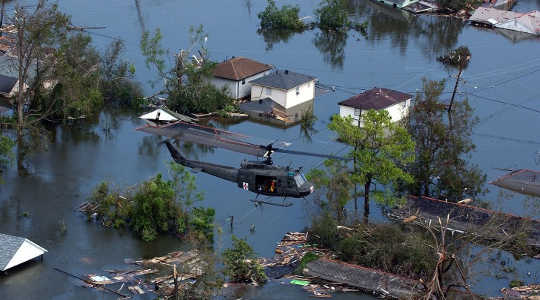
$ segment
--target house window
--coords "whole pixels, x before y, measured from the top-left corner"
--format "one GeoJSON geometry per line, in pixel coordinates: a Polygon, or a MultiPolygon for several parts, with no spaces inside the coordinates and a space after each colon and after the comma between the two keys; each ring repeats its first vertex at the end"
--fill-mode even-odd
{"type": "Polygon", "coordinates": [[[296,89],[296,95],[299,95],[300,91],[299,86],[297,86],[296,89]]]}
{"type": "Polygon", "coordinates": [[[361,111],[360,109],[356,109],[355,107],[354,112],[354,116],[358,117],[359,115],[360,117],[361,111]]]}
{"type": "Polygon", "coordinates": [[[271,95],[271,89],[270,88],[266,88],[266,95],[271,95]]]}
{"type": "Polygon", "coordinates": [[[245,83],[245,80],[242,80],[242,85],[246,84],[245,83]]]}

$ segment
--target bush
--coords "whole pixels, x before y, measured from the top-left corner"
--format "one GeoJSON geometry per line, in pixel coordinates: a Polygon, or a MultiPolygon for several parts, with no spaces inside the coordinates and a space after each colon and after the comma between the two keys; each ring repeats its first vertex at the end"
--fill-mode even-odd
{"type": "Polygon", "coordinates": [[[268,280],[262,266],[255,260],[255,254],[253,250],[246,241],[238,238],[232,235],[233,247],[230,249],[226,249],[223,253],[223,258],[225,267],[224,270],[225,275],[229,277],[232,282],[249,282],[264,283],[268,280]]]}
{"type": "Polygon", "coordinates": [[[316,260],[320,257],[316,254],[312,252],[307,252],[302,258],[299,264],[295,270],[294,273],[295,274],[301,275],[303,273],[303,269],[307,267],[306,266],[308,263],[316,260]]]}
{"type": "MultiPolygon", "coordinates": [[[[171,168],[172,174],[172,180],[164,180],[160,174],[140,184],[132,191],[127,191],[123,197],[117,192],[111,190],[108,183],[104,182],[97,186],[89,199],[96,207],[95,212],[104,226],[117,228],[128,227],[134,231],[139,237],[148,242],[156,239],[159,234],[165,233],[184,234],[190,232],[192,236],[198,239],[211,242],[213,237],[215,209],[198,207],[190,208],[194,201],[202,200],[202,194],[196,192],[196,187],[193,176],[183,167],[175,165],[171,168]]],[[[89,211],[89,217],[94,211],[89,211]]]]}
{"type": "Polygon", "coordinates": [[[299,15],[299,10],[300,10],[298,6],[293,6],[285,5],[278,9],[276,5],[274,0],[268,0],[265,10],[259,13],[258,17],[260,20],[260,26],[261,30],[287,30],[300,31],[305,29],[306,25],[300,20],[299,15]]]}
{"type": "Polygon", "coordinates": [[[319,27],[324,30],[330,30],[343,31],[348,29],[351,25],[346,8],[346,4],[345,0],[326,0],[321,3],[321,5],[315,12],[318,22],[319,27]]]}

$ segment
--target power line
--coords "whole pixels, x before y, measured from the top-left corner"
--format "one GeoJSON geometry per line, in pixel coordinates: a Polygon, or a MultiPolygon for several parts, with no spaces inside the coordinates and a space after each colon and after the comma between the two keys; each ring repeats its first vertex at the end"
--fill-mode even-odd
{"type": "Polygon", "coordinates": [[[530,111],[538,113],[540,113],[540,109],[538,109],[519,104],[511,103],[503,100],[497,99],[492,98],[475,94],[469,92],[469,94],[480,99],[481,99],[492,102],[503,104],[511,106],[530,111]]]}

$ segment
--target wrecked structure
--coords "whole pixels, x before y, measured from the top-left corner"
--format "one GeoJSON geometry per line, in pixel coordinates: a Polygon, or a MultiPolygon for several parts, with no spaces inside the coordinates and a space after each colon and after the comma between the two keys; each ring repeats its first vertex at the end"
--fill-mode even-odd
{"type": "Polygon", "coordinates": [[[100,289],[111,293],[123,298],[150,293],[157,295],[161,298],[166,299],[172,298],[175,294],[183,290],[189,289],[203,273],[203,269],[206,263],[200,259],[200,253],[196,250],[192,250],[187,252],[179,251],[172,252],[167,255],[144,260],[136,260],[126,259],[125,263],[129,264],[133,267],[125,270],[106,270],[107,275],[93,274],[89,274],[82,276],[74,275],[58,268],[54,269],[60,272],[83,281],[85,287],[100,289]]]}
{"type": "Polygon", "coordinates": [[[395,207],[387,210],[386,215],[392,219],[402,221],[406,220],[411,223],[423,226],[429,224],[438,222],[438,218],[445,218],[449,216],[449,224],[447,230],[454,234],[465,234],[470,236],[475,240],[479,242],[494,242],[494,245],[506,250],[513,252],[518,251],[517,255],[526,255],[540,259],[540,221],[526,218],[469,205],[462,203],[455,203],[422,196],[423,197],[409,196],[405,204],[401,206],[395,207]],[[517,235],[523,239],[523,245],[517,245],[514,241],[517,235]]]}

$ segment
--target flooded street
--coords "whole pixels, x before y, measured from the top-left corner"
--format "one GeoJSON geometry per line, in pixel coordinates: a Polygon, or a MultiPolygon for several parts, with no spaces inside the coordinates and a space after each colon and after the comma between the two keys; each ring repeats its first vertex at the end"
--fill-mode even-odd
{"type": "MultiPolygon", "coordinates": [[[[147,96],[156,91],[148,82],[157,78],[155,73],[147,69],[139,45],[142,33],[160,28],[163,35],[163,46],[173,52],[189,47],[189,26],[203,24],[209,36],[207,44],[210,56],[218,62],[234,56],[244,56],[282,68],[314,76],[324,85],[335,87],[335,91],[316,97],[313,110],[318,119],[315,125],[316,132],[309,138],[303,136],[299,125],[283,129],[248,121],[226,126],[227,130],[244,134],[257,143],[267,144],[275,140],[291,142],[291,149],[344,155],[347,150],[326,127],[331,116],[339,111],[337,103],[372,87],[385,87],[413,94],[422,88],[422,77],[437,80],[445,78],[453,85],[455,72],[450,73],[435,59],[448,50],[462,45],[469,47],[473,58],[464,73],[459,98],[468,97],[480,121],[472,136],[477,148],[471,159],[488,175],[488,183],[505,173],[498,169],[540,168],[540,60],[540,39],[519,40],[492,30],[479,29],[450,18],[425,16],[419,17],[368,1],[350,1],[350,13],[360,21],[370,21],[367,39],[351,29],[346,35],[331,35],[315,30],[280,37],[259,35],[257,13],[264,9],[265,0],[204,1],[150,0],[94,1],[60,0],[60,10],[72,15],[73,24],[108,27],[91,35],[100,50],[117,37],[123,39],[126,47],[124,57],[135,65],[137,77],[144,85],[147,96]]],[[[164,235],[150,243],[143,242],[127,231],[109,230],[87,220],[77,209],[99,182],[109,181],[119,188],[132,186],[159,173],[166,174],[170,157],[165,148],[158,145],[159,139],[134,130],[144,123],[134,115],[104,111],[98,119],[59,127],[46,151],[32,154],[28,161],[31,175],[19,178],[14,165],[4,176],[4,183],[0,185],[0,232],[27,237],[48,250],[44,260],[9,271],[9,276],[0,276],[0,299],[115,299],[112,295],[80,287],[80,283],[52,270],[56,266],[73,273],[84,274],[122,267],[124,258],[151,257],[187,247],[179,239],[164,235]],[[68,231],[62,234],[62,223],[68,231]]],[[[276,244],[287,231],[302,231],[310,222],[311,198],[295,199],[292,207],[254,207],[250,201],[255,195],[240,189],[236,185],[199,172],[196,176],[199,190],[204,192],[203,205],[216,209],[216,225],[224,230],[215,237],[215,251],[219,253],[231,244],[231,234],[245,238],[259,255],[272,257],[276,244]],[[230,230],[227,219],[234,215],[234,229],[230,230]],[[255,231],[249,232],[253,223],[255,231]]],[[[489,190],[483,198],[492,208],[519,215],[540,219],[540,199],[514,193],[486,184],[489,190]]],[[[246,298],[269,299],[307,299],[311,296],[298,287],[271,282],[263,287],[246,291],[246,298]]],[[[472,289],[481,294],[495,295],[513,279],[514,273],[494,278],[489,267],[480,266],[472,289]]],[[[220,149],[203,152],[196,148],[187,157],[238,167],[247,156],[220,149]]],[[[321,165],[322,159],[275,154],[273,160],[282,165],[303,166],[306,171],[321,165]]],[[[524,259],[514,263],[516,274],[537,282],[540,275],[540,260],[524,259]]],[[[284,1],[301,6],[301,16],[311,16],[319,1],[284,1]]],[[[513,11],[540,9],[540,0],[519,0],[513,11]]],[[[338,294],[335,299],[373,299],[370,295],[338,294]]],[[[373,207],[372,220],[384,221],[379,208],[373,207]]],[[[513,261],[511,255],[501,252],[502,256],[513,261]]]]}

